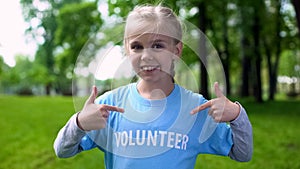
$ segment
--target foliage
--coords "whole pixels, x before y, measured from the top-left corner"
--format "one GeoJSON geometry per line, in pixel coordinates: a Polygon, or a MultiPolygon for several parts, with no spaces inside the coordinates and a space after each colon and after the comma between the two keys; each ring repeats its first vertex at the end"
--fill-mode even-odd
{"type": "Polygon", "coordinates": [[[10,69],[8,65],[5,64],[3,59],[4,58],[0,57],[0,92],[3,93],[4,93],[4,91],[6,87],[9,83],[9,81],[10,81],[8,76],[6,72],[9,72],[10,69]]]}
{"type": "Polygon", "coordinates": [[[300,78],[300,51],[298,50],[292,50],[294,51],[287,50],[282,53],[282,55],[279,67],[279,74],[282,75],[290,77],[296,77],[300,78]]]}
{"type": "MultiPolygon", "coordinates": [[[[27,31],[28,38],[35,39],[39,46],[32,64],[33,72],[41,72],[35,80],[29,81],[33,85],[44,86],[47,94],[54,90],[60,93],[70,93],[74,65],[78,56],[85,54],[87,62],[96,55],[99,49],[104,48],[106,43],[122,44],[115,32],[121,32],[122,25],[128,13],[137,4],[161,4],[171,7],[179,17],[200,27],[204,25],[199,25],[201,17],[205,19],[205,34],[217,51],[223,64],[226,76],[227,86],[233,90],[232,94],[239,94],[245,87],[252,96],[258,88],[260,76],[263,76],[261,85],[267,89],[264,95],[270,94],[269,98],[273,97],[276,91],[277,76],[279,73],[287,74],[288,69],[294,65],[287,65],[287,54],[293,60],[297,59],[300,41],[295,15],[298,16],[289,0],[265,0],[246,1],[230,0],[209,2],[194,0],[162,1],[158,0],[150,1],[140,0],[128,1],[116,0],[107,2],[95,0],[64,0],[60,1],[52,0],[48,1],[40,0],[21,0],[24,18],[30,25],[27,31]],[[83,48],[89,48],[89,51],[82,51],[83,48]],[[87,42],[94,41],[86,46],[87,42]]],[[[200,62],[198,56],[185,45],[182,59],[189,66],[195,68],[200,62]]],[[[14,82],[21,73],[11,73],[5,74],[1,73],[2,91],[10,91],[3,88],[3,84],[14,82]]],[[[190,36],[188,40],[196,46],[200,46],[191,33],[187,32],[190,36]]],[[[2,70],[13,69],[2,65],[2,70]]],[[[202,75],[199,69],[197,74],[202,75]]],[[[18,88],[22,88],[23,82],[18,88]]],[[[288,72],[292,74],[296,72],[288,72]]]]}
{"type": "Polygon", "coordinates": [[[62,7],[59,14],[56,19],[58,25],[57,29],[55,33],[55,40],[57,48],[62,52],[56,52],[56,66],[59,80],[57,84],[63,93],[71,93],[71,80],[74,67],[77,58],[86,42],[88,41],[90,37],[94,36],[100,27],[102,23],[99,12],[97,9],[97,4],[94,2],[86,2],[79,4],[72,4],[62,7]]]}
{"type": "MultiPolygon", "coordinates": [[[[2,87],[5,89],[4,93],[12,93],[25,94],[29,95],[34,94],[34,90],[35,89],[50,82],[54,81],[54,77],[48,75],[47,70],[43,65],[33,62],[35,61],[30,61],[28,57],[20,55],[16,57],[16,66],[12,68],[7,67],[9,66],[4,66],[4,68],[5,74],[3,74],[1,82],[2,87]]],[[[35,93],[36,94],[43,94],[41,93],[35,93]]]]}
{"type": "Polygon", "coordinates": [[[4,64],[5,66],[4,61],[1,55],[0,56],[0,78],[3,72],[4,66],[4,64]]]}
{"type": "MultiPolygon", "coordinates": [[[[45,1],[40,0],[36,1],[28,0],[20,0],[23,8],[23,13],[25,20],[29,22],[30,26],[27,31],[29,35],[36,40],[39,45],[35,58],[46,67],[49,76],[63,76],[65,77],[71,73],[72,74],[73,66],[80,51],[90,35],[98,29],[101,24],[100,15],[99,11],[97,11],[97,2],[85,2],[81,0],[45,1]],[[62,49],[63,56],[67,62],[57,63],[55,61],[55,55],[57,55],[57,49],[62,49]]],[[[50,89],[54,87],[59,88],[58,84],[52,81],[45,85],[47,93],[48,95],[50,93],[50,89]]],[[[72,84],[68,83],[69,87],[72,84]]],[[[64,59],[58,59],[59,61],[64,59]]],[[[57,79],[62,79],[61,77],[57,79]]]]}
{"type": "Polygon", "coordinates": [[[64,51],[68,52],[65,57],[69,62],[63,65],[66,66],[71,65],[75,63],[77,56],[84,45],[89,38],[94,35],[96,31],[98,31],[99,27],[101,26],[102,22],[99,11],[97,11],[97,4],[93,2],[88,2],[90,3],[74,4],[68,5],[62,8],[58,16],[57,17],[57,21],[58,25],[55,36],[56,45],[63,48],[63,52],[64,51]]]}

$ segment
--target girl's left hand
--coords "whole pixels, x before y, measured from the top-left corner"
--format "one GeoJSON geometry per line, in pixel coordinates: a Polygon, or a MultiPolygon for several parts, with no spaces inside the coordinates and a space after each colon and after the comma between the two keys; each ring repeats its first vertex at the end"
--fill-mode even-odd
{"type": "Polygon", "coordinates": [[[212,99],[201,105],[195,108],[191,111],[192,116],[193,115],[207,108],[210,108],[209,113],[210,116],[217,122],[229,122],[235,120],[238,116],[240,112],[240,106],[237,104],[231,101],[226,97],[224,95],[219,87],[218,83],[216,82],[215,81],[214,88],[215,93],[217,97],[217,98],[212,99]]]}

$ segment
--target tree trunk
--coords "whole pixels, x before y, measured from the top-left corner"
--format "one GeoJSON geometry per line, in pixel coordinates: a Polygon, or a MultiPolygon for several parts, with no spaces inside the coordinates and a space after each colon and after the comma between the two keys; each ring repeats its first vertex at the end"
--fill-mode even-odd
{"type": "Polygon", "coordinates": [[[247,33],[251,31],[251,24],[250,26],[251,20],[251,13],[249,13],[249,8],[251,8],[251,7],[248,2],[249,1],[241,1],[239,5],[239,10],[241,22],[240,24],[241,30],[240,29],[241,35],[241,42],[240,40],[241,46],[241,50],[242,66],[241,89],[240,93],[242,97],[246,97],[250,96],[249,85],[250,87],[249,82],[251,67],[251,63],[252,49],[251,41],[249,33],[247,33]]]}
{"type": "MultiPolygon", "coordinates": [[[[294,7],[296,15],[296,17],[298,25],[298,32],[300,32],[300,0],[292,0],[292,3],[294,7]]],[[[300,36],[300,33],[297,34],[300,36]]]]}
{"type": "Polygon", "coordinates": [[[45,87],[46,93],[46,95],[50,95],[51,93],[51,84],[49,82],[48,85],[47,83],[45,87]]]}
{"type": "MultiPolygon", "coordinates": [[[[224,27],[223,27],[222,31],[223,37],[224,49],[223,56],[221,56],[221,57],[223,64],[225,74],[226,86],[226,94],[229,95],[231,94],[230,76],[230,70],[229,72],[230,66],[230,57],[229,46],[228,31],[227,19],[228,20],[227,14],[227,10],[226,8],[222,8],[224,9],[223,13],[224,13],[222,21],[224,27]]],[[[227,1],[226,4],[223,6],[227,6],[227,1]]]]}
{"type": "Polygon", "coordinates": [[[268,100],[274,100],[275,93],[276,89],[276,82],[277,72],[271,60],[272,60],[272,54],[271,49],[267,42],[266,43],[266,39],[263,38],[263,40],[265,52],[267,59],[267,64],[269,79],[269,85],[268,96],[268,100]]]}
{"type": "Polygon", "coordinates": [[[268,67],[269,73],[269,98],[267,99],[272,100],[274,100],[275,92],[276,94],[277,83],[277,79],[278,71],[279,61],[281,50],[281,38],[280,34],[282,23],[281,19],[282,17],[280,13],[281,7],[281,1],[277,2],[277,8],[276,10],[277,14],[275,26],[276,26],[276,41],[275,56],[275,60],[273,64],[272,62],[271,55],[269,55],[268,60],[267,60],[269,68],[268,67]]]}
{"type": "MultiPolygon", "coordinates": [[[[200,92],[205,98],[209,99],[208,84],[208,74],[206,69],[207,61],[207,56],[206,41],[205,36],[202,36],[200,38],[200,53],[201,57],[200,66],[200,92]]],[[[199,14],[199,26],[198,26],[204,35],[205,35],[206,29],[207,20],[206,15],[206,7],[204,1],[203,1],[198,4],[199,14]]]]}
{"type": "Polygon", "coordinates": [[[248,51],[246,50],[250,50],[247,48],[250,48],[250,43],[248,38],[244,35],[242,35],[241,45],[242,63],[242,78],[241,95],[243,97],[248,97],[250,95],[249,88],[249,73],[251,69],[251,60],[249,56],[248,55],[248,51]]]}
{"type": "Polygon", "coordinates": [[[256,8],[259,8],[259,6],[256,6],[254,13],[254,18],[253,18],[255,22],[254,21],[253,30],[254,46],[255,64],[255,79],[253,89],[254,95],[256,99],[257,102],[263,102],[262,95],[262,89],[261,70],[261,53],[259,49],[260,49],[260,32],[261,28],[260,23],[259,10],[256,8]]]}

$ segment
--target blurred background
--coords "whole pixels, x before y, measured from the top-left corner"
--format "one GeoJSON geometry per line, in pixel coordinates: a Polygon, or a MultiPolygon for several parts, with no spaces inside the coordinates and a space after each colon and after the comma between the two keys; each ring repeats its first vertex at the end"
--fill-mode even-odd
{"type": "MultiPolygon", "coordinates": [[[[148,1],[138,0],[129,1],[123,0],[14,0],[8,2],[0,1],[0,105],[1,127],[0,143],[2,147],[0,153],[0,169],[31,168],[103,168],[103,154],[98,151],[85,152],[73,158],[61,160],[55,157],[52,145],[58,131],[75,111],[72,95],[72,84],[77,58],[89,39],[93,37],[98,43],[88,47],[92,49],[105,48],[107,43],[121,46],[120,41],[111,41],[111,36],[124,21],[128,13],[135,5],[149,3],[148,1]]],[[[224,69],[226,82],[226,93],[228,97],[240,101],[247,109],[254,131],[254,153],[252,161],[245,163],[236,163],[227,158],[205,155],[200,155],[197,161],[196,168],[278,168],[295,169],[300,168],[300,133],[299,129],[300,105],[300,0],[254,0],[250,1],[234,0],[213,1],[195,0],[173,0],[171,1],[151,1],[151,5],[161,3],[173,9],[181,19],[186,20],[195,25],[205,34],[212,44],[220,57],[224,69]]],[[[197,56],[187,53],[183,56],[183,60],[194,73],[199,87],[198,91],[208,98],[211,96],[209,77],[205,67],[197,56]]],[[[105,79],[101,85],[103,91],[110,89],[110,79],[105,79]]]]}

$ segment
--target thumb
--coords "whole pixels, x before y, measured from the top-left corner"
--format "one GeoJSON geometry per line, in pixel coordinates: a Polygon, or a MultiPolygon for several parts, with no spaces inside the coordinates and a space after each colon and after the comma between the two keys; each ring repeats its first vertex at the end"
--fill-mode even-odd
{"type": "Polygon", "coordinates": [[[89,97],[86,102],[87,103],[94,103],[95,100],[98,94],[97,88],[98,87],[94,86],[92,87],[92,91],[89,97]]]}
{"type": "Polygon", "coordinates": [[[225,96],[224,95],[219,86],[218,82],[215,82],[214,85],[214,89],[215,93],[218,98],[221,97],[225,96]]]}

